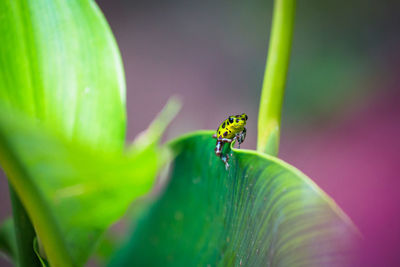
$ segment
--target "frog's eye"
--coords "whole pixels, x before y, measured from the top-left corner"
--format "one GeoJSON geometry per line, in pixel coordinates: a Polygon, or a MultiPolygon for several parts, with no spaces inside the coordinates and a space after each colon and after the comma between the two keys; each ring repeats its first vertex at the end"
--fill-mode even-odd
{"type": "Polygon", "coordinates": [[[231,117],[229,117],[229,122],[232,123],[233,123],[234,119],[231,117]]]}
{"type": "Polygon", "coordinates": [[[246,114],[245,116],[245,120],[247,121],[248,120],[248,116],[246,114]]]}

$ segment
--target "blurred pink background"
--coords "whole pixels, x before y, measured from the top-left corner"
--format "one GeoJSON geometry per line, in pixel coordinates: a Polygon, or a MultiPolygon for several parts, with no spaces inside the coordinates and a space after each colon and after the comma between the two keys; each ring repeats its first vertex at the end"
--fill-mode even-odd
{"type": "MultiPolygon", "coordinates": [[[[298,1],[294,41],[284,106],[280,157],[304,172],[334,199],[358,226],[365,239],[360,256],[360,266],[400,266],[400,183],[398,171],[400,144],[400,77],[398,73],[400,55],[399,14],[400,3],[396,1],[329,1],[298,1]]],[[[194,1],[148,1],[139,3],[126,0],[98,2],[109,22],[120,48],[125,67],[127,86],[128,142],[147,127],[171,95],[180,95],[185,106],[167,131],[165,140],[197,129],[215,129],[227,115],[245,112],[249,115],[248,132],[244,148],[254,149],[256,144],[256,127],[258,106],[270,28],[272,1],[234,2],[194,1]]],[[[8,198],[6,178],[0,180],[0,219],[5,218],[11,210],[8,198]]]]}

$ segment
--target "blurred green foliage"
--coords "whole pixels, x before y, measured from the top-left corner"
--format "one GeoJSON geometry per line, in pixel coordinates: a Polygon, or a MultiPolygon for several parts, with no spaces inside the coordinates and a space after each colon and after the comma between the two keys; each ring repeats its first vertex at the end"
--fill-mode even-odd
{"type": "MultiPolygon", "coordinates": [[[[27,212],[51,265],[56,266],[84,265],[103,231],[119,218],[135,198],[149,191],[158,169],[166,161],[166,155],[158,146],[158,142],[165,128],[180,106],[175,102],[170,104],[166,110],[134,144],[124,151],[126,121],[125,112],[125,86],[123,70],[118,49],[107,23],[94,2],[45,0],[35,1],[1,1],[0,6],[0,32],[4,40],[0,52],[0,162],[16,194],[13,200],[16,231],[17,244],[28,244],[28,249],[20,249],[17,254],[22,260],[33,256],[33,236],[23,234],[31,228],[29,220],[25,222],[21,218],[27,212]]],[[[21,266],[33,264],[16,260],[21,266]]]]}

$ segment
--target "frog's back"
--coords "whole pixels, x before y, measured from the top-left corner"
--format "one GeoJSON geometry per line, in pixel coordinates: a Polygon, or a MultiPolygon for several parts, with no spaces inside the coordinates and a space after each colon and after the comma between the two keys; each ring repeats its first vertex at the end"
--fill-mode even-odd
{"type": "Polygon", "coordinates": [[[227,119],[222,122],[217,130],[217,135],[218,139],[226,138],[229,139],[233,138],[235,135],[236,134],[232,131],[232,127],[229,122],[229,119],[227,119]]]}
{"type": "Polygon", "coordinates": [[[243,113],[242,115],[229,116],[227,119],[222,122],[217,130],[216,134],[218,139],[226,138],[227,139],[231,139],[235,137],[235,135],[243,130],[247,120],[247,115],[243,113]]]}

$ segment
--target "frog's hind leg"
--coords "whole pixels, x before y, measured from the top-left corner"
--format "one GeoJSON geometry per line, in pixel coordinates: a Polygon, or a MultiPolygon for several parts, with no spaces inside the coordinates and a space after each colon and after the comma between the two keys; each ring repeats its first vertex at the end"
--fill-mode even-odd
{"type": "Polygon", "coordinates": [[[225,143],[221,140],[218,139],[216,143],[215,152],[216,155],[221,158],[222,161],[224,162],[226,170],[228,170],[229,166],[228,162],[229,158],[229,156],[227,154],[223,155],[222,153],[223,147],[225,143]]]}
{"type": "Polygon", "coordinates": [[[226,138],[220,138],[219,140],[225,143],[233,143],[231,142],[235,139],[234,138],[230,139],[226,138]]]}
{"type": "Polygon", "coordinates": [[[228,154],[222,155],[222,153],[220,157],[223,162],[224,162],[226,170],[230,169],[229,168],[229,165],[228,160],[229,162],[229,158],[228,154]]]}

